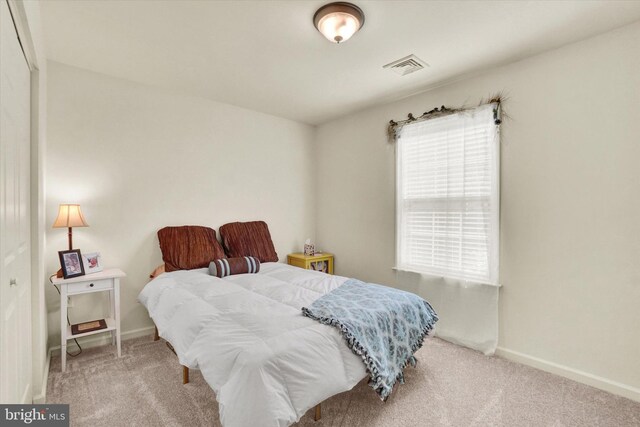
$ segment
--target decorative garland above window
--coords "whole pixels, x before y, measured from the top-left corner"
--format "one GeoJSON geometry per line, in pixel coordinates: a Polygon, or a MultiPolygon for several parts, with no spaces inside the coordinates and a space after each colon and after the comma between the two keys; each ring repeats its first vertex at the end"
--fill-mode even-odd
{"type": "MultiPolygon", "coordinates": [[[[412,113],[409,113],[407,119],[399,121],[389,120],[388,133],[389,143],[393,143],[397,142],[399,133],[403,126],[414,122],[432,119],[470,110],[477,107],[470,107],[448,108],[443,105],[426,112],[416,118],[412,113]]],[[[494,122],[496,126],[500,125],[504,114],[502,111],[501,104],[504,98],[500,93],[487,99],[483,99],[478,105],[479,106],[486,104],[496,104],[493,113],[494,122]]]]}

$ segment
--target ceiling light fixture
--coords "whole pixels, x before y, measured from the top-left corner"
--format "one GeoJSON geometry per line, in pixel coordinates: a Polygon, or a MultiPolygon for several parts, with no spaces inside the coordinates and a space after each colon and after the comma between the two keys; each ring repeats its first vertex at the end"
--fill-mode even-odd
{"type": "Polygon", "coordinates": [[[325,5],[316,11],[313,19],[315,27],[330,41],[334,43],[341,43],[352,37],[364,24],[364,13],[359,7],[353,4],[345,2],[335,2],[325,5]]]}

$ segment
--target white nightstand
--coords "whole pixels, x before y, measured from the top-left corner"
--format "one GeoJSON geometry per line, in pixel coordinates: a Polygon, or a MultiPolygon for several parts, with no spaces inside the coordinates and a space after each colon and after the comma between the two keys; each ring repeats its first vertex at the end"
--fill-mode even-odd
{"type": "Polygon", "coordinates": [[[112,340],[112,344],[116,344],[118,357],[121,357],[120,316],[120,298],[119,279],[127,275],[117,267],[100,272],[78,277],[67,279],[57,278],[53,278],[52,283],[60,287],[61,345],[61,359],[62,373],[66,368],[66,357],[67,341],[72,339],[104,332],[111,332],[112,340]],[[106,320],[107,328],[73,335],[71,331],[71,327],[67,323],[67,301],[69,296],[104,291],[109,291],[110,309],[110,315],[106,320]]]}

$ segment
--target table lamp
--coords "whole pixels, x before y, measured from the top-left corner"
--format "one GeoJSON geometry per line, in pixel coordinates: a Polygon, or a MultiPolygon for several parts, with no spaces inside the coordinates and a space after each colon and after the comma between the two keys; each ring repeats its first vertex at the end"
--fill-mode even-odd
{"type": "MultiPolygon", "coordinates": [[[[53,225],[53,228],[68,228],[68,242],[69,250],[73,250],[72,237],[72,227],[88,227],[80,208],[80,205],[76,204],[60,204],[58,215],[53,225]]],[[[57,277],[62,277],[62,270],[60,269],[57,273],[57,277]]]]}

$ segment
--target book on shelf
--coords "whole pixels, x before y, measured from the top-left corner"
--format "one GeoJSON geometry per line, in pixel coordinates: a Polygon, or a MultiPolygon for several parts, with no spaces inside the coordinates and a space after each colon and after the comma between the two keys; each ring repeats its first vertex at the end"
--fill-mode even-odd
{"type": "Polygon", "coordinates": [[[77,324],[71,325],[71,331],[73,335],[75,335],[108,328],[105,319],[97,319],[99,320],[94,320],[77,324]]]}

